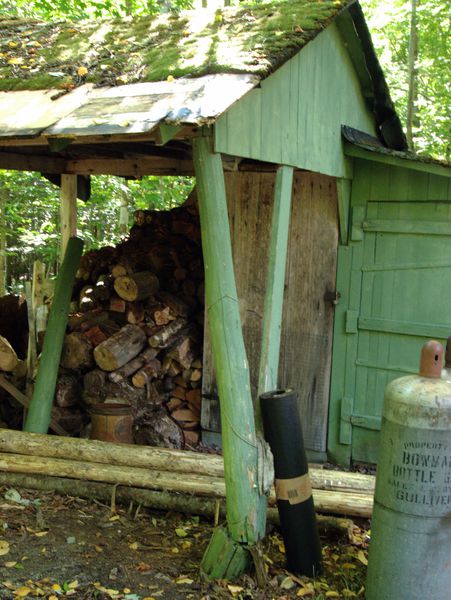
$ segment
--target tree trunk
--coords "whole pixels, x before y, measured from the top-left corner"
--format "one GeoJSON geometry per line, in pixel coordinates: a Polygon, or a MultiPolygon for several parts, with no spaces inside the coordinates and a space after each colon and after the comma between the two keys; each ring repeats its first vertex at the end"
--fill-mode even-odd
{"type": "Polygon", "coordinates": [[[418,33],[417,14],[418,0],[411,0],[410,34],[409,39],[408,70],[408,92],[406,122],[406,133],[408,145],[410,150],[414,151],[414,137],[413,132],[417,125],[417,110],[416,105],[418,98],[418,71],[417,67],[418,53],[418,33]]]}
{"type": "Polygon", "coordinates": [[[137,356],[144,347],[147,341],[145,333],[136,325],[128,324],[115,334],[97,346],[94,351],[94,357],[97,364],[100,368],[106,371],[115,371],[137,356]]]}

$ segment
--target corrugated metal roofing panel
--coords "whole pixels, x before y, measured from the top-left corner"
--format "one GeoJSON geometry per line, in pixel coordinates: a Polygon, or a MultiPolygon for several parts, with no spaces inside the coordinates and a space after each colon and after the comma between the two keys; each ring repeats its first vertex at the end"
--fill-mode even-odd
{"type": "Polygon", "coordinates": [[[160,121],[166,121],[171,123],[200,124],[213,121],[259,82],[259,78],[251,75],[229,74],[217,74],[190,79],[183,78],[178,80],[127,85],[117,87],[94,90],[86,103],[53,125],[43,133],[47,136],[80,136],[149,133],[160,121]]]}
{"type": "Polygon", "coordinates": [[[100,135],[149,133],[162,121],[198,125],[213,121],[259,82],[259,77],[247,74],[217,74],[190,79],[183,79],[151,83],[142,83],[106,88],[96,88],[86,85],[58,97],[61,91],[55,90],[44,91],[8,92],[0,93],[0,137],[30,137],[38,135],[72,137],[100,135]]]}

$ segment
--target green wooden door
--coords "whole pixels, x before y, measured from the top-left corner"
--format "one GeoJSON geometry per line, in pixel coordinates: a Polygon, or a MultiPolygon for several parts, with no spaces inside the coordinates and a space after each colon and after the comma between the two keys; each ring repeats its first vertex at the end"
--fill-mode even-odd
{"type": "Polygon", "coordinates": [[[347,370],[346,377],[354,379],[346,385],[348,390],[354,388],[355,393],[341,400],[342,425],[350,432],[351,454],[353,461],[376,462],[384,392],[388,382],[405,374],[417,372],[420,349],[425,340],[432,338],[444,341],[451,332],[451,204],[419,202],[369,202],[362,224],[363,238],[359,253],[361,257],[360,290],[360,310],[348,310],[345,317],[347,335],[356,337],[354,354],[355,368],[347,370]]]}

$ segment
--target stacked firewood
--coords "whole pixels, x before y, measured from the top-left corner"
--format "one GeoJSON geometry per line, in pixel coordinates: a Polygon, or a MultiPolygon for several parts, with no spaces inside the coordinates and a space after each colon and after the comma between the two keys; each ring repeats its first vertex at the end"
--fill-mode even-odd
{"type": "Polygon", "coordinates": [[[194,203],[189,201],[183,207],[167,212],[137,211],[129,237],[117,246],[89,252],[82,257],[75,288],[77,296],[75,310],[70,316],[61,361],[61,365],[55,400],[60,412],[60,422],[71,432],[79,434],[90,408],[105,401],[131,404],[134,421],[134,434],[136,443],[175,447],[194,446],[198,443],[201,397],[203,316],[203,269],[198,214],[194,203]]]}

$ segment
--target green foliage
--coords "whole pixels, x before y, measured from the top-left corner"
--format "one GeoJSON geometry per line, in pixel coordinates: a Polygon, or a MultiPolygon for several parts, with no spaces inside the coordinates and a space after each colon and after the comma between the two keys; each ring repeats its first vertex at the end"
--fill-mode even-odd
{"type": "Polygon", "coordinates": [[[127,15],[154,14],[165,12],[170,8],[177,11],[191,6],[190,0],[173,0],[167,2],[160,0],[61,0],[54,1],[44,0],[0,0],[0,13],[21,17],[33,17],[45,20],[56,20],[60,19],[75,20],[91,18],[122,17],[127,15]]]}
{"type": "MultiPolygon", "coordinates": [[[[418,152],[428,154],[438,158],[450,159],[450,149],[449,135],[451,128],[451,109],[449,97],[449,73],[451,69],[451,57],[449,48],[450,20],[449,5],[441,0],[420,0],[417,11],[419,52],[417,65],[418,75],[418,96],[417,107],[418,126],[414,133],[415,148],[418,152]]],[[[391,94],[401,119],[405,124],[408,90],[408,65],[410,1],[402,0],[361,0],[379,58],[384,69],[391,94]]]]}
{"type": "MultiPolygon", "coordinates": [[[[21,282],[31,277],[33,261],[39,259],[47,265],[51,273],[55,273],[57,263],[59,243],[59,189],[36,173],[8,171],[0,171],[0,188],[7,190],[7,201],[5,209],[5,226],[7,233],[7,253],[8,261],[7,286],[9,290],[16,291],[22,288],[21,282]]],[[[92,192],[90,200],[85,203],[81,201],[77,202],[79,236],[85,241],[85,251],[106,245],[118,243],[121,236],[119,230],[119,211],[124,191],[129,193],[129,213],[131,226],[133,211],[139,208],[146,209],[166,210],[183,203],[186,199],[193,186],[193,179],[186,177],[146,177],[141,181],[132,181],[127,188],[121,178],[102,176],[92,177],[92,192]]]]}

